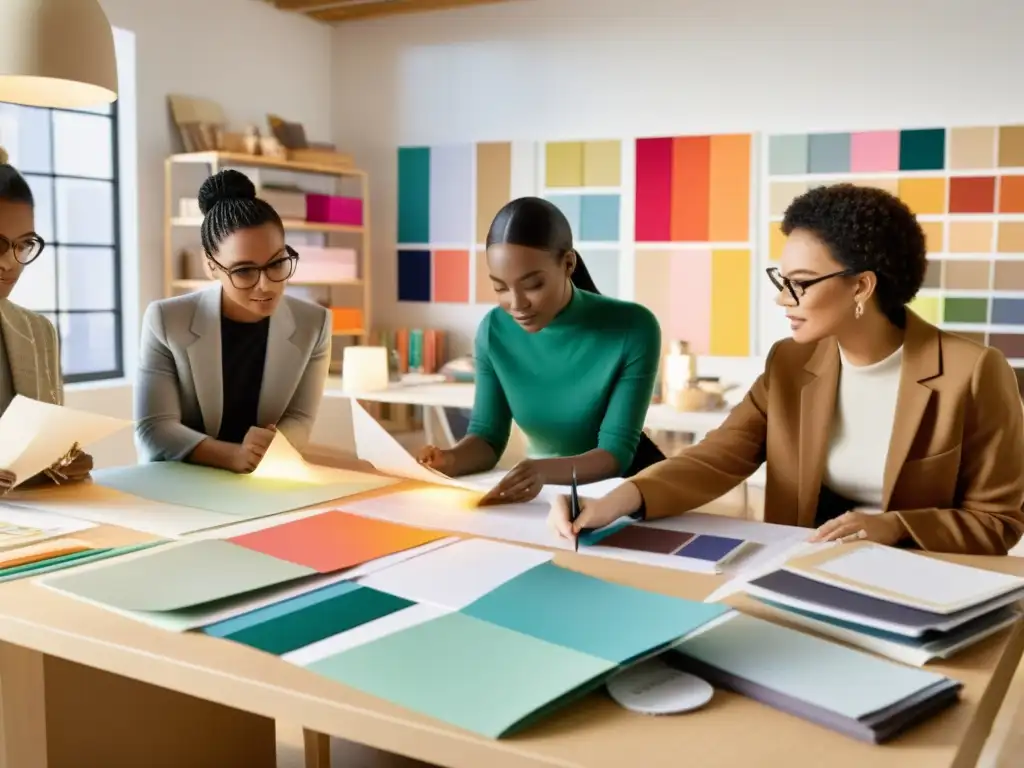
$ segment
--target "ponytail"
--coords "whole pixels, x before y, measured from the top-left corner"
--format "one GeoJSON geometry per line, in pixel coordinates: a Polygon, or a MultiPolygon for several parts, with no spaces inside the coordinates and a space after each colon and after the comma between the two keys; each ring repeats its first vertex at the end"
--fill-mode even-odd
{"type": "Polygon", "coordinates": [[[579,289],[587,292],[600,295],[600,292],[593,280],[579,252],[574,250],[576,258],[576,264],[573,272],[571,276],[571,280],[574,286],[579,289]]]}

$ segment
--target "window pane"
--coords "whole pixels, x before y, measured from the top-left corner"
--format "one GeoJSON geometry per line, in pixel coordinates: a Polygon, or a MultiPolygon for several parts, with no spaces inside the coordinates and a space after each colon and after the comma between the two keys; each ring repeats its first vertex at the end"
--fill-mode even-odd
{"type": "Polygon", "coordinates": [[[83,107],[78,110],[95,114],[106,115],[111,115],[111,105],[108,103],[103,104],[91,107],[83,107]]]}
{"type": "Polygon", "coordinates": [[[53,116],[54,170],[57,175],[81,176],[110,179],[113,175],[112,120],[107,117],[71,112],[54,111],[53,116]]]}
{"type": "Polygon", "coordinates": [[[48,248],[33,262],[24,268],[20,277],[11,294],[11,299],[16,303],[31,310],[53,310],[57,307],[55,261],[55,256],[52,249],[48,248]]]}
{"type": "Polygon", "coordinates": [[[53,194],[53,179],[48,176],[37,176],[25,174],[26,179],[33,193],[35,204],[35,231],[48,243],[55,242],[54,225],[53,194]]]}
{"type": "Polygon", "coordinates": [[[51,129],[50,114],[48,110],[0,103],[0,143],[8,152],[9,162],[23,172],[51,173],[52,169],[51,160],[51,129]]]}
{"type": "Polygon", "coordinates": [[[61,341],[62,370],[65,377],[115,371],[117,364],[117,337],[114,313],[96,313],[92,314],[61,314],[59,322],[61,341]]]}
{"type": "Polygon", "coordinates": [[[106,181],[91,181],[57,178],[56,183],[56,201],[57,239],[64,244],[81,244],[114,245],[114,232],[113,183],[106,181]]]}
{"type": "Polygon", "coordinates": [[[116,309],[115,294],[114,250],[109,248],[71,248],[61,247],[57,249],[59,285],[60,310],[104,310],[111,311],[116,309]]]}

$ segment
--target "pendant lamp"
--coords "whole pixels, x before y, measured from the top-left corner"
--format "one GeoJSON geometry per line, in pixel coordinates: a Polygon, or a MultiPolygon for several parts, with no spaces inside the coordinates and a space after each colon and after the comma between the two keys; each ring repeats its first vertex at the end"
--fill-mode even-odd
{"type": "Polygon", "coordinates": [[[117,70],[112,29],[98,0],[0,0],[0,30],[4,31],[0,49],[0,101],[36,107],[73,108],[94,107],[117,99],[117,70]]]}

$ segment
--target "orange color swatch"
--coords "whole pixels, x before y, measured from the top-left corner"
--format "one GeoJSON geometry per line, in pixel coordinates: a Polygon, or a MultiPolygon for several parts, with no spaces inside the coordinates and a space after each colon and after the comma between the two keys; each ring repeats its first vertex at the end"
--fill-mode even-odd
{"type": "Polygon", "coordinates": [[[469,303],[470,275],[469,255],[468,251],[458,250],[438,250],[433,253],[433,283],[432,296],[434,302],[451,303],[469,303]]]}
{"type": "Polygon", "coordinates": [[[1000,178],[999,201],[999,213],[1024,213],[1024,176],[1004,176],[1000,178]]]}
{"type": "Polygon", "coordinates": [[[79,540],[66,538],[53,540],[29,546],[22,547],[3,553],[0,557],[0,568],[9,568],[43,561],[92,549],[91,545],[79,540]]]}
{"type": "Polygon", "coordinates": [[[365,518],[341,511],[334,510],[229,539],[233,543],[275,558],[313,569],[320,573],[328,573],[356,566],[376,559],[420,546],[447,536],[444,532],[424,530],[389,522],[365,518]]]}
{"type": "Polygon", "coordinates": [[[709,237],[710,208],[709,204],[711,151],[711,137],[707,136],[677,137],[673,141],[671,184],[671,240],[675,242],[707,242],[709,237]]]}
{"type": "Polygon", "coordinates": [[[751,140],[748,134],[735,135],[716,135],[711,137],[710,146],[709,221],[709,240],[716,242],[746,242],[750,240],[750,210],[751,140]]]}

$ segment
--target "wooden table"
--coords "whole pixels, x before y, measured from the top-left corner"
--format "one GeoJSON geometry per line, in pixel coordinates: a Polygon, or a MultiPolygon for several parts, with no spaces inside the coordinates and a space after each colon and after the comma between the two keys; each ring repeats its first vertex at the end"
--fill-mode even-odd
{"type": "MultiPolygon", "coordinates": [[[[964,682],[963,702],[889,745],[874,748],[728,692],[717,692],[708,708],[684,716],[657,718],[631,714],[597,692],[511,739],[491,741],[384,702],[247,647],[200,635],[165,632],[72,599],[24,580],[0,584],[0,725],[4,729],[0,765],[6,768],[269,768],[275,763],[274,720],[444,766],[502,768],[533,766],[651,766],[687,764],[711,768],[783,766],[878,767],[911,765],[918,768],[974,765],[1024,647],[1024,624],[1008,629],[957,657],[955,663],[933,667],[964,682]]],[[[720,584],[721,578],[558,552],[557,564],[614,581],[691,599],[701,599],[720,584]]],[[[959,559],[1024,576],[1024,562],[1013,558],[959,559]]],[[[79,535],[105,541],[134,534],[102,527],[79,535]]],[[[757,608],[739,598],[737,604],[757,614],[757,608]]]]}

